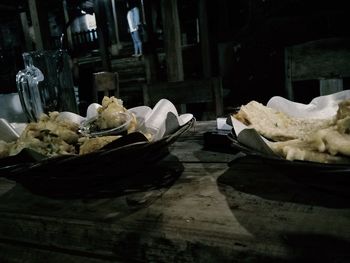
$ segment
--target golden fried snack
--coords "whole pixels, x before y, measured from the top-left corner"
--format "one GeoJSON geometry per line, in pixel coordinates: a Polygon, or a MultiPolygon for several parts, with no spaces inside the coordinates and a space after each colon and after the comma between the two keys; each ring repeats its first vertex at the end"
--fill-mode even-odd
{"type": "MultiPolygon", "coordinates": [[[[102,106],[97,110],[98,114],[96,122],[97,127],[102,130],[104,129],[108,129],[117,127],[123,124],[125,120],[122,116],[118,115],[118,113],[124,113],[128,111],[123,105],[123,101],[114,97],[109,97],[105,96],[102,101],[102,106]]],[[[137,123],[136,116],[132,113],[130,113],[132,117],[131,121],[127,129],[128,133],[136,131],[137,127],[137,123]]]]}
{"type": "Polygon", "coordinates": [[[337,155],[333,155],[327,152],[323,152],[317,151],[314,146],[309,143],[310,142],[303,141],[299,139],[295,139],[293,140],[285,141],[268,143],[269,147],[277,154],[285,158],[285,159],[293,161],[293,160],[308,161],[316,162],[321,163],[350,163],[350,158],[343,156],[337,155]]]}
{"type": "Polygon", "coordinates": [[[320,120],[318,119],[308,119],[294,118],[258,103],[253,101],[242,107],[240,111],[235,117],[249,126],[254,128],[262,135],[275,141],[268,143],[269,147],[277,154],[289,160],[304,160],[323,163],[350,163],[350,100],[346,100],[339,103],[337,113],[333,118],[320,120]]]}
{"type": "Polygon", "coordinates": [[[58,112],[51,112],[49,115],[43,114],[40,118],[38,122],[29,123],[16,142],[10,149],[10,155],[14,155],[20,152],[22,149],[27,148],[31,149],[47,156],[53,156],[63,154],[75,154],[75,145],[78,141],[79,136],[77,131],[78,131],[79,126],[73,122],[58,119],[58,112]]]}
{"type": "MultiPolygon", "coordinates": [[[[68,154],[85,154],[100,149],[107,144],[119,138],[121,136],[108,136],[93,138],[84,137],[79,131],[79,124],[60,117],[59,112],[51,112],[48,114],[42,114],[38,121],[29,123],[24,130],[16,142],[8,143],[0,140],[0,158],[18,154],[23,148],[28,148],[49,157],[57,155],[68,154]]],[[[117,127],[124,123],[125,119],[118,119],[118,113],[123,112],[127,112],[127,110],[123,105],[121,100],[114,97],[107,97],[105,96],[102,101],[102,105],[98,110],[98,124],[101,129],[112,128],[117,127]]],[[[137,120],[135,114],[131,113],[132,119],[127,129],[128,133],[136,131],[137,127],[137,120]]]]}
{"type": "Polygon", "coordinates": [[[315,147],[318,151],[323,152],[327,152],[333,155],[337,155],[338,153],[343,155],[350,156],[350,100],[346,100],[339,103],[339,106],[336,117],[337,119],[335,125],[331,126],[328,128],[322,129],[310,134],[306,139],[309,143],[315,147]]]}
{"type": "Polygon", "coordinates": [[[253,128],[265,137],[277,141],[284,141],[299,138],[303,138],[311,132],[328,127],[334,122],[334,118],[328,119],[317,119],[295,118],[274,109],[267,107],[262,104],[255,101],[252,101],[247,104],[242,106],[239,111],[234,117],[248,126],[253,128]]]}
{"type": "Polygon", "coordinates": [[[138,125],[136,117],[134,113],[131,113],[132,117],[131,121],[128,127],[127,132],[130,133],[135,132],[137,129],[137,125],[138,125]]]}
{"type": "Polygon", "coordinates": [[[339,103],[339,107],[337,113],[337,118],[338,120],[343,119],[350,116],[350,99],[346,100],[345,100],[339,103]]]}
{"type": "Polygon", "coordinates": [[[105,96],[102,101],[102,105],[98,110],[98,116],[96,121],[96,125],[101,129],[105,129],[114,128],[119,126],[123,124],[124,120],[124,119],[120,117],[121,116],[117,114],[126,111],[122,104],[122,101],[114,97],[110,97],[110,98],[105,96]]]}
{"type": "Polygon", "coordinates": [[[11,143],[8,143],[4,141],[0,140],[0,158],[3,158],[9,156],[10,153],[11,143]]]}
{"type": "Polygon", "coordinates": [[[104,146],[121,137],[122,136],[104,136],[100,137],[90,138],[87,137],[81,138],[80,141],[82,143],[80,147],[79,154],[81,155],[93,152],[100,149],[104,146]]]}

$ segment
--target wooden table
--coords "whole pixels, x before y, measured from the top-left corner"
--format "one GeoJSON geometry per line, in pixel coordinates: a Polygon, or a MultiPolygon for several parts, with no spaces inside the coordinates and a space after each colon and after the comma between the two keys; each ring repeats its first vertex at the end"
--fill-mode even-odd
{"type": "Polygon", "coordinates": [[[215,122],[210,122],[200,122],[171,146],[171,154],[162,162],[163,168],[178,165],[183,166],[183,172],[172,186],[143,192],[127,194],[112,198],[61,200],[32,194],[20,185],[2,179],[0,185],[0,262],[174,262],[287,262],[305,260],[309,262],[350,262],[350,208],[349,197],[305,184],[287,176],[280,170],[266,169],[267,164],[247,161],[233,164],[230,168],[228,163],[235,158],[235,153],[225,153],[203,149],[203,132],[215,129],[215,122]]]}

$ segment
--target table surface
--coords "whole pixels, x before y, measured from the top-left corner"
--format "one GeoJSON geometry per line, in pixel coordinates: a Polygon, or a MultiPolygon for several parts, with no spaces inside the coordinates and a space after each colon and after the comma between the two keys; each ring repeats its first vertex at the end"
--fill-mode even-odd
{"type": "MultiPolygon", "coordinates": [[[[319,187],[286,175],[285,170],[277,169],[267,163],[247,160],[230,164],[237,156],[233,149],[226,152],[203,149],[203,132],[215,130],[215,121],[199,122],[170,147],[170,155],[160,162],[159,167],[181,167],[179,176],[172,185],[156,189],[126,194],[116,197],[80,199],[57,199],[33,194],[22,186],[6,179],[0,180],[0,262],[182,262],[288,262],[304,260],[312,262],[350,262],[350,205],[348,196],[319,187]]],[[[307,175],[299,174],[301,178],[307,175]]]]}

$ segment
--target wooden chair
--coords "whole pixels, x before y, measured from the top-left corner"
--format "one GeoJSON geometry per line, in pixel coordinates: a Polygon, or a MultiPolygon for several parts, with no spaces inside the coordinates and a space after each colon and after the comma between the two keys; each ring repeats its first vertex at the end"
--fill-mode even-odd
{"type": "Polygon", "coordinates": [[[143,96],[145,105],[153,107],[160,99],[165,98],[171,101],[176,106],[179,113],[186,113],[186,104],[207,103],[211,104],[216,116],[221,116],[223,113],[223,92],[221,78],[211,78],[209,79],[189,80],[177,82],[170,82],[150,84],[143,86],[143,96]]]}
{"type": "Polygon", "coordinates": [[[119,98],[119,77],[117,72],[96,72],[98,73],[93,73],[93,101],[97,103],[101,103],[103,96],[114,96],[118,98],[119,98]]]}
{"type": "Polygon", "coordinates": [[[329,39],[322,39],[301,44],[292,46],[285,48],[285,68],[286,90],[287,98],[291,100],[295,100],[295,92],[293,84],[297,81],[314,80],[319,80],[319,95],[326,95],[343,90],[343,78],[350,77],[350,39],[346,38],[331,38],[329,39]]]}

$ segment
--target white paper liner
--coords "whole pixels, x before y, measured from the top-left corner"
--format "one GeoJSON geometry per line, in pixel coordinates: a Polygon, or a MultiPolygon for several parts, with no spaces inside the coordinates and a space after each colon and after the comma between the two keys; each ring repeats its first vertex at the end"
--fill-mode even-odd
{"type": "Polygon", "coordinates": [[[338,109],[338,104],[339,102],[350,98],[350,90],[345,90],[340,92],[329,95],[321,96],[315,98],[308,104],[304,104],[290,101],[282,97],[276,96],[271,98],[268,102],[266,106],[273,108],[277,110],[285,113],[290,116],[297,117],[308,118],[325,119],[331,117],[335,115],[338,109]]]}

